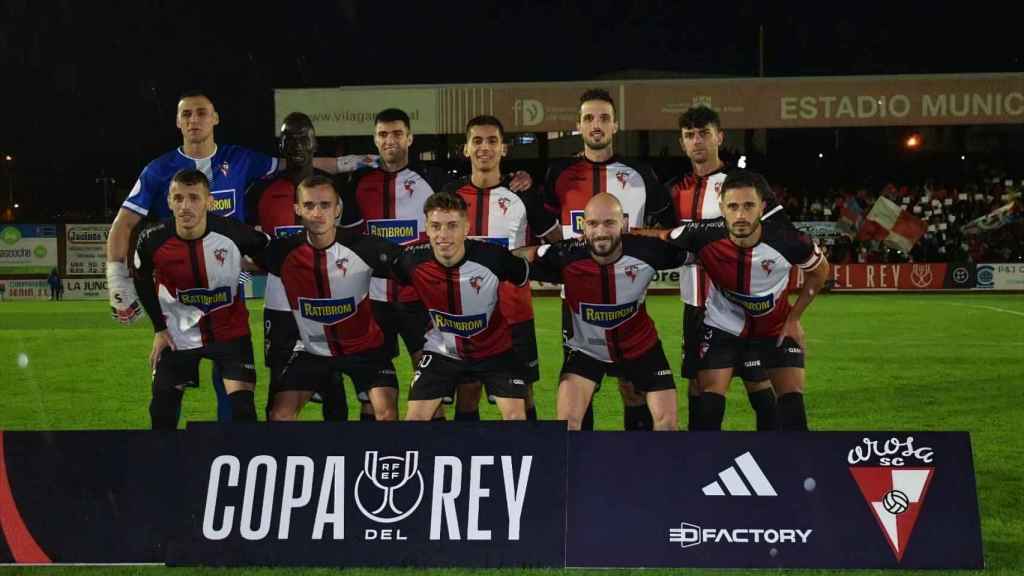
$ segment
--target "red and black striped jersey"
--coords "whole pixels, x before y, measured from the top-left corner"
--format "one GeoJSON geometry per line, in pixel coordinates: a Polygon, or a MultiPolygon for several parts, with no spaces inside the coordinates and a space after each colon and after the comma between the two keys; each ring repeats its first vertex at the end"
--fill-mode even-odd
{"type": "Polygon", "coordinates": [[[361,353],[378,348],[383,344],[383,334],[374,318],[368,296],[372,275],[388,276],[390,259],[398,254],[399,247],[380,239],[361,235],[345,244],[339,231],[336,242],[324,249],[312,247],[305,232],[288,238],[273,240],[267,253],[268,299],[271,285],[279,285],[274,294],[283,294],[286,302],[267,303],[268,309],[280,309],[286,306],[294,315],[305,351],[320,356],[338,356],[361,353]]]}
{"type": "MultiPolygon", "coordinates": [[[[399,245],[410,244],[426,240],[423,206],[427,198],[440,188],[441,177],[438,171],[420,166],[410,165],[396,172],[389,172],[382,168],[367,168],[354,173],[343,197],[344,205],[358,208],[358,218],[349,227],[360,225],[364,234],[376,236],[399,245]]],[[[417,300],[415,292],[411,287],[400,287],[394,281],[377,278],[371,281],[371,299],[380,301],[405,302],[417,300]]]]}
{"type": "MultiPolygon", "coordinates": [[[[298,175],[287,172],[279,172],[254,182],[246,193],[246,204],[248,212],[246,216],[247,223],[263,231],[273,238],[281,238],[290,236],[302,230],[302,222],[293,209],[296,202],[295,191],[298,181],[298,175]]],[[[339,224],[344,227],[358,225],[358,209],[343,210],[339,224]]],[[[334,178],[328,173],[314,169],[314,174],[334,178]]],[[[335,188],[341,193],[340,182],[335,178],[335,188]]]]}
{"type": "Polygon", "coordinates": [[[567,240],[539,247],[536,260],[531,270],[531,279],[563,284],[566,304],[572,312],[572,333],[565,345],[603,362],[612,362],[640,357],[658,342],[655,326],[645,309],[646,290],[657,270],[677,268],[687,257],[686,251],[672,249],[659,239],[627,235],[622,236],[622,256],[613,263],[601,264],[594,260],[584,239],[567,240]]]}
{"type": "Polygon", "coordinates": [[[593,162],[585,158],[576,158],[558,161],[550,166],[545,182],[544,201],[548,211],[558,216],[563,227],[563,237],[568,239],[581,236],[583,211],[590,198],[599,193],[610,193],[620,201],[629,227],[655,227],[670,228],[676,224],[672,214],[671,203],[666,189],[657,179],[652,168],[648,164],[624,161],[614,156],[605,162],[593,162]]]}
{"type": "MultiPolygon", "coordinates": [[[[471,238],[490,242],[511,250],[527,245],[531,239],[531,227],[528,223],[526,204],[523,198],[502,185],[485,189],[472,185],[469,176],[446,184],[443,190],[460,195],[468,205],[467,215],[470,226],[469,234],[471,238]]],[[[499,287],[499,304],[503,314],[511,325],[533,319],[531,291],[529,285],[517,286],[504,281],[499,287]]],[[[533,194],[532,189],[525,194],[533,194]]]]}
{"type": "Polygon", "coordinates": [[[243,299],[239,298],[241,266],[243,254],[261,264],[269,237],[235,220],[208,213],[206,232],[202,237],[187,241],[177,236],[173,218],[140,234],[134,259],[135,268],[134,283],[141,301],[158,332],[167,329],[177,349],[195,349],[211,343],[230,340],[249,335],[248,314],[243,299]]]}
{"type": "Polygon", "coordinates": [[[426,336],[424,350],[459,359],[478,359],[492,357],[511,349],[511,337],[507,322],[498,304],[499,283],[506,281],[519,286],[527,285],[529,277],[529,266],[525,260],[514,255],[507,249],[484,241],[465,240],[465,257],[453,266],[445,266],[436,260],[429,244],[406,247],[392,265],[393,274],[403,283],[413,287],[428,312],[432,325],[426,336]]]}
{"type": "MultiPolygon", "coordinates": [[[[722,216],[719,200],[722,186],[732,167],[724,164],[716,170],[703,176],[691,172],[670,181],[666,184],[673,204],[676,221],[674,225],[715,219],[722,216]]],[[[680,290],[682,300],[693,306],[704,306],[710,293],[711,281],[698,263],[683,266],[680,270],[680,290]]],[[[766,206],[764,219],[778,214],[785,217],[773,195],[765,198],[766,206]]]]}
{"type": "Polygon", "coordinates": [[[771,220],[761,222],[762,236],[758,244],[749,248],[741,248],[731,241],[724,220],[720,218],[713,220],[681,226],[671,231],[669,243],[695,254],[713,282],[713,286],[706,305],[705,324],[745,337],[773,337],[780,333],[790,309],[786,295],[790,270],[794,265],[806,271],[816,268],[824,258],[821,250],[808,235],[795,229],[787,222],[771,220]]]}

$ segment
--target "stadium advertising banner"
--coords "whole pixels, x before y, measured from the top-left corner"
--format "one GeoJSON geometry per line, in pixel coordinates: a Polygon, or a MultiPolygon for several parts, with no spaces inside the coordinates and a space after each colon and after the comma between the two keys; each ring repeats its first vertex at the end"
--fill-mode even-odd
{"type": "Polygon", "coordinates": [[[188,476],[183,487],[188,518],[180,533],[189,536],[171,544],[168,563],[185,565],[468,566],[564,566],[566,435],[564,422],[514,423],[484,422],[469,429],[459,423],[299,424],[222,427],[215,425],[190,425],[186,434],[188,476]]]}
{"type": "Polygon", "coordinates": [[[586,83],[575,82],[541,83],[348,87],[324,89],[280,89],[275,91],[275,128],[290,111],[302,110],[311,116],[318,134],[328,136],[370,136],[374,113],[393,105],[409,111],[415,132],[422,134],[458,134],[473,115],[486,114],[497,116],[510,132],[568,131],[575,128],[580,94],[588,88],[604,88],[616,99],[620,130],[676,130],[679,113],[694,105],[709,105],[719,112],[726,127],[736,129],[983,124],[1018,124],[1024,117],[1024,73],[984,74],[768,78],[681,79],[586,83]]]}
{"type": "MultiPolygon", "coordinates": [[[[988,288],[994,288],[994,274],[981,273],[998,266],[1011,267],[1014,265],[977,265],[969,263],[871,263],[867,264],[832,264],[830,270],[829,289],[835,292],[887,292],[910,291],[951,290],[970,290],[988,288]],[[984,286],[982,280],[983,275],[987,279],[988,286],[984,286]]],[[[791,288],[798,288],[802,283],[802,274],[795,271],[791,277],[791,288]]],[[[1024,280],[1015,287],[999,288],[1005,290],[1024,290],[1024,280]]],[[[1009,282],[1003,281],[1001,286],[1009,286],[1009,282]]]]}
{"type": "Polygon", "coordinates": [[[181,505],[181,461],[178,451],[178,434],[171,432],[137,431],[14,432],[3,431],[0,437],[0,563],[163,563],[166,555],[165,544],[170,524],[181,505]]]}
{"type": "Polygon", "coordinates": [[[95,276],[101,276],[105,274],[106,253],[106,243],[110,228],[110,224],[66,224],[66,238],[65,271],[66,275],[95,276]]]}
{"type": "Polygon", "coordinates": [[[996,263],[992,264],[978,264],[976,270],[977,288],[981,290],[1003,290],[1024,291],[1024,263],[996,263]]]}
{"type": "Polygon", "coordinates": [[[566,566],[573,567],[833,568],[944,568],[979,569],[983,567],[979,515],[968,433],[849,432],[791,433],[700,433],[678,434],[647,433],[640,450],[635,433],[570,434],[566,566]]]}
{"type": "Polygon", "coordinates": [[[0,276],[47,274],[58,265],[58,248],[55,225],[42,225],[10,224],[0,226],[0,276]]]}
{"type": "MultiPolygon", "coordinates": [[[[64,291],[62,298],[68,300],[104,300],[108,298],[106,278],[62,278],[62,284],[64,291]]],[[[6,280],[0,279],[0,286],[3,290],[3,298],[13,300],[45,300],[50,298],[50,289],[46,279],[24,279],[6,280]]]]}

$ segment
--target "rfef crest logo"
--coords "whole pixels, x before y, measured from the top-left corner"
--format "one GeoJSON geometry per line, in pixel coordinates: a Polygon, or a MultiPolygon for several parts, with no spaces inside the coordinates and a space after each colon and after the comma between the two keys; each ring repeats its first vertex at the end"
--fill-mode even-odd
{"type": "Polygon", "coordinates": [[[909,436],[904,439],[890,438],[883,442],[868,438],[862,438],[862,444],[850,450],[848,456],[849,469],[898,562],[902,561],[934,473],[935,467],[918,465],[932,463],[933,452],[930,447],[916,446],[914,437],[909,436]],[[858,466],[865,462],[876,462],[881,466],[858,466]]]}
{"type": "Polygon", "coordinates": [[[365,451],[363,468],[356,480],[354,489],[356,505],[363,515],[373,521],[386,524],[398,522],[408,517],[416,511],[424,495],[424,483],[422,475],[418,469],[419,451],[406,451],[405,456],[379,456],[378,451],[365,451]]]}

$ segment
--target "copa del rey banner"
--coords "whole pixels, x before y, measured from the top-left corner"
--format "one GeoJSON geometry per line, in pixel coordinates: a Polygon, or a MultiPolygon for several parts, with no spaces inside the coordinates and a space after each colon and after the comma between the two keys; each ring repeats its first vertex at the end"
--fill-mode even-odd
{"type": "MultiPolygon", "coordinates": [[[[828,288],[835,292],[851,292],[864,291],[869,292],[951,290],[969,290],[994,287],[982,285],[978,275],[979,266],[968,263],[858,263],[854,264],[831,264],[828,288]]],[[[790,277],[790,288],[795,289],[802,285],[803,275],[795,270],[790,277]]]]}

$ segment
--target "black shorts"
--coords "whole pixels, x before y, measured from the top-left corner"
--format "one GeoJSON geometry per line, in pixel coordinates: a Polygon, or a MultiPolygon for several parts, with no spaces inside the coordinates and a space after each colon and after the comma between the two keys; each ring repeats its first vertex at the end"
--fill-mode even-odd
{"type": "Polygon", "coordinates": [[[573,335],[573,326],[572,311],[564,298],[561,299],[562,321],[562,326],[563,362],[568,359],[570,351],[567,344],[571,339],[573,335]]]}
{"type": "MultiPolygon", "coordinates": [[[[681,371],[684,378],[695,379],[703,364],[700,352],[705,332],[704,318],[705,308],[684,304],[683,321],[682,362],[681,371]]],[[[746,382],[757,382],[767,380],[768,376],[760,360],[755,355],[744,359],[739,365],[734,366],[734,375],[740,377],[746,382]]],[[[755,354],[752,350],[749,354],[755,354]]]]}
{"type": "Polygon", "coordinates": [[[734,372],[740,368],[759,368],[763,371],[787,367],[804,368],[804,352],[791,338],[785,339],[781,347],[776,346],[776,338],[743,338],[713,327],[704,325],[704,338],[700,346],[702,370],[733,368],[734,372]]]}
{"type": "Polygon", "coordinates": [[[384,335],[384,348],[390,353],[392,358],[399,354],[398,335],[400,335],[410,355],[422,350],[425,342],[425,336],[430,326],[430,321],[426,310],[421,301],[405,302],[383,302],[374,300],[371,305],[374,316],[384,335]]]}
{"type": "Polygon", "coordinates": [[[318,356],[304,351],[294,352],[282,375],[280,390],[315,392],[325,386],[340,385],[339,373],[347,374],[352,381],[358,394],[365,395],[373,388],[380,387],[399,388],[395,368],[385,349],[379,348],[373,352],[332,357],[318,356]]]}
{"type": "Polygon", "coordinates": [[[675,388],[675,382],[660,340],[639,358],[609,362],[603,362],[575,349],[569,350],[560,374],[572,373],[595,382],[596,384],[595,392],[600,389],[604,376],[614,376],[632,382],[637,392],[651,392],[675,388]]]}
{"type": "Polygon", "coordinates": [[[153,381],[153,391],[170,389],[179,386],[198,387],[198,365],[202,358],[210,359],[219,367],[223,379],[252,383],[256,383],[256,374],[251,336],[245,336],[229,341],[215,342],[199,348],[184,350],[164,349],[157,363],[153,381]]]}
{"type": "Polygon", "coordinates": [[[281,383],[281,374],[291,357],[300,335],[292,312],[264,309],[264,365],[269,368],[269,375],[270,381],[268,391],[270,397],[280,389],[281,383]]]}
{"type": "Polygon", "coordinates": [[[409,400],[422,400],[449,399],[453,397],[458,383],[469,381],[481,381],[488,395],[498,398],[526,398],[527,394],[526,380],[521,376],[515,354],[510,350],[496,356],[482,359],[462,360],[449,357],[441,354],[425,351],[419,363],[416,367],[409,394],[409,400]]]}

